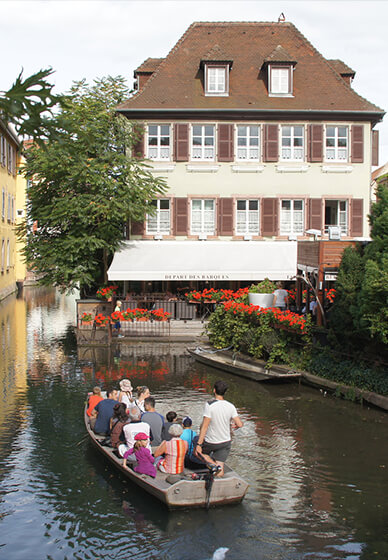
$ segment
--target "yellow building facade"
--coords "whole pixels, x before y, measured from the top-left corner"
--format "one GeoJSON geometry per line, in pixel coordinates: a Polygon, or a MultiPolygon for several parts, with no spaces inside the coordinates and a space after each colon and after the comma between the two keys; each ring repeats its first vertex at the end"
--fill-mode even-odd
{"type": "Polygon", "coordinates": [[[17,290],[17,282],[24,282],[26,270],[20,255],[20,246],[17,242],[15,227],[18,221],[24,217],[26,200],[26,180],[17,174],[20,165],[21,155],[21,145],[16,135],[9,126],[0,121],[0,221],[0,301],[17,290]]]}

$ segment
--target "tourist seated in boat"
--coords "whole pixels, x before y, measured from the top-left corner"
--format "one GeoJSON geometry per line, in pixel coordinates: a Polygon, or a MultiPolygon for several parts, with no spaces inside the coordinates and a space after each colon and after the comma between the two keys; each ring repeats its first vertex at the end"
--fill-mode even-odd
{"type": "Polygon", "coordinates": [[[146,386],[138,386],[136,390],[137,392],[137,397],[135,400],[135,404],[139,409],[141,413],[145,412],[144,404],[144,400],[150,396],[150,392],[148,387],[146,386]]]}
{"type": "MultiPolygon", "coordinates": [[[[134,447],[135,440],[135,436],[139,433],[145,433],[149,440],[151,435],[150,425],[141,421],[141,414],[140,410],[136,407],[132,407],[129,412],[129,418],[130,422],[125,424],[123,427],[123,431],[125,439],[125,444],[121,444],[118,448],[119,454],[123,457],[126,451],[134,447]]],[[[147,444],[147,448],[151,451],[151,446],[148,440],[147,444]]],[[[133,454],[131,457],[127,457],[127,459],[135,460],[135,456],[133,454]]]]}
{"type": "Polygon", "coordinates": [[[111,446],[115,449],[117,449],[119,445],[125,442],[125,436],[124,438],[123,428],[125,424],[129,422],[129,417],[127,413],[127,409],[126,404],[122,402],[119,402],[114,405],[113,413],[113,417],[111,419],[111,446]]]}
{"type": "Polygon", "coordinates": [[[175,422],[169,429],[169,433],[173,436],[170,441],[163,441],[160,445],[154,452],[155,458],[165,455],[158,463],[159,470],[165,473],[172,474],[179,474],[183,472],[184,466],[184,461],[188,446],[187,441],[180,439],[183,429],[181,425],[175,422]]]}
{"type": "Polygon", "coordinates": [[[155,410],[155,398],[150,396],[144,400],[145,413],[142,414],[141,418],[142,422],[146,422],[150,426],[152,435],[151,440],[151,446],[154,447],[159,446],[163,440],[162,435],[162,430],[164,423],[164,419],[162,415],[155,410]]]}
{"type": "Polygon", "coordinates": [[[183,419],[182,423],[183,431],[181,436],[179,437],[183,440],[187,441],[188,445],[188,449],[187,454],[189,456],[193,453],[194,447],[194,439],[197,434],[196,433],[192,428],[192,419],[188,416],[187,416],[183,419]]]}
{"type": "Polygon", "coordinates": [[[117,402],[118,396],[118,391],[115,389],[107,389],[107,398],[100,401],[95,407],[92,412],[92,418],[96,417],[96,421],[94,427],[94,433],[101,435],[109,435],[110,431],[110,421],[113,415],[114,406],[117,402]]]}
{"type": "Polygon", "coordinates": [[[170,427],[173,423],[177,421],[177,413],[174,411],[169,411],[166,415],[166,421],[164,421],[164,423],[162,431],[162,440],[168,441],[172,439],[172,436],[168,431],[170,427]]]}
{"type": "MultiPolygon", "coordinates": [[[[101,395],[101,390],[99,386],[97,386],[93,388],[93,392],[92,393],[89,397],[88,402],[87,414],[91,419],[92,413],[92,412],[95,407],[103,398],[101,395]]],[[[93,418],[93,423],[91,420],[90,422],[92,429],[93,429],[95,422],[95,418],[93,418]]]]}
{"type": "Polygon", "coordinates": [[[134,438],[135,442],[133,447],[125,452],[123,458],[123,467],[128,469],[127,462],[127,458],[134,455],[136,459],[136,465],[133,470],[140,474],[145,474],[155,478],[157,472],[154,463],[154,458],[147,446],[149,442],[149,438],[146,433],[140,432],[134,438]]]}
{"type": "Polygon", "coordinates": [[[133,400],[132,393],[133,390],[132,385],[129,379],[122,379],[119,384],[120,388],[119,399],[118,397],[119,402],[122,402],[126,404],[126,407],[128,411],[130,411],[129,410],[133,404],[133,400]]]}

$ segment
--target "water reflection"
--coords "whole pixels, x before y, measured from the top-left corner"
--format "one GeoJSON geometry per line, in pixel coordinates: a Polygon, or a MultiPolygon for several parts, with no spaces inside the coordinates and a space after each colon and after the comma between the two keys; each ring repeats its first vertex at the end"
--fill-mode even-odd
{"type": "Polygon", "coordinates": [[[12,560],[27,554],[33,558],[147,558],[205,560],[219,547],[229,547],[228,559],[351,559],[388,558],[386,530],[388,516],[386,478],[388,455],[386,444],[387,415],[323,396],[318,392],[298,385],[268,386],[225,375],[230,384],[229,398],[239,410],[246,425],[234,437],[230,464],[252,485],[242,505],[205,511],[169,512],[150,496],[145,495],[111,468],[83,439],[84,431],[81,413],[85,392],[97,383],[104,386],[130,376],[133,385],[148,384],[157,398],[157,408],[162,414],[175,409],[179,415],[190,414],[197,429],[202,418],[203,406],[220,372],[194,363],[181,345],[140,343],[129,346],[120,343],[110,348],[76,348],[73,331],[75,295],[69,298],[51,290],[25,290],[24,299],[9,298],[0,305],[2,394],[0,400],[0,556],[12,560]]]}

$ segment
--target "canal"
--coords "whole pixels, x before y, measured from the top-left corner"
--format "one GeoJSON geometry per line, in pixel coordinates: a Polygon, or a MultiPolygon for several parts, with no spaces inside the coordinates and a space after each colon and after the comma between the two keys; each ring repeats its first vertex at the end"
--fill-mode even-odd
{"type": "Polygon", "coordinates": [[[0,304],[1,341],[0,452],[0,558],[9,560],[30,559],[116,559],[206,560],[220,547],[230,548],[225,560],[388,559],[388,452],[387,439],[388,417],[385,413],[343,401],[304,386],[259,384],[227,375],[197,364],[186,354],[184,345],[141,343],[130,346],[121,344],[111,349],[77,349],[72,328],[75,315],[75,297],[64,296],[53,290],[26,287],[21,298],[10,297],[0,304]],[[134,385],[148,385],[157,400],[157,410],[164,414],[169,410],[192,417],[195,429],[199,425],[204,404],[216,379],[222,376],[230,383],[228,397],[236,406],[245,424],[235,435],[229,463],[251,484],[243,504],[210,510],[169,511],[117,474],[83,439],[84,433],[82,409],[86,393],[97,383],[104,385],[128,376],[134,385]]]}

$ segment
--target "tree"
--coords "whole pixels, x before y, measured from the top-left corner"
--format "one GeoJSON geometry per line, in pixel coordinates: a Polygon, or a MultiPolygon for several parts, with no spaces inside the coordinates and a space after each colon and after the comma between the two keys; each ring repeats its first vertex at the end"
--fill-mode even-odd
{"type": "Polygon", "coordinates": [[[23,80],[21,72],[12,86],[9,90],[0,92],[0,116],[4,122],[14,124],[19,135],[26,135],[34,139],[38,143],[42,145],[44,139],[51,137],[55,134],[55,122],[52,118],[54,109],[62,100],[62,96],[53,94],[53,85],[46,80],[54,71],[50,68],[39,71],[23,80]]]}
{"type": "Polygon", "coordinates": [[[376,191],[377,201],[372,207],[369,218],[371,226],[371,234],[372,242],[366,247],[364,256],[365,268],[365,273],[358,298],[360,310],[361,324],[367,329],[371,337],[384,344],[388,344],[388,188],[383,184],[379,184],[376,191]]]}
{"type": "Polygon", "coordinates": [[[28,264],[40,277],[43,284],[57,286],[65,290],[81,287],[82,292],[89,287],[106,281],[106,273],[109,260],[122,243],[124,226],[128,221],[143,219],[146,211],[153,212],[152,200],[165,192],[166,185],[164,181],[153,176],[146,164],[132,156],[132,149],[138,138],[130,121],[115,113],[115,107],[130,95],[122,77],[108,77],[96,81],[90,86],[84,81],[74,83],[68,96],[63,98],[60,111],[57,117],[57,140],[47,142],[44,150],[34,145],[26,154],[27,163],[24,171],[31,184],[28,190],[28,203],[26,220],[18,230],[18,236],[28,236],[24,252],[28,264]]]}

